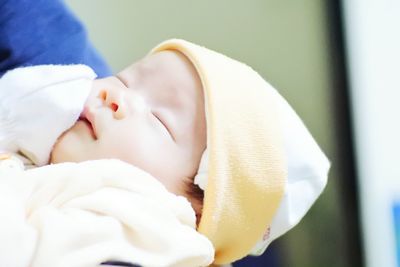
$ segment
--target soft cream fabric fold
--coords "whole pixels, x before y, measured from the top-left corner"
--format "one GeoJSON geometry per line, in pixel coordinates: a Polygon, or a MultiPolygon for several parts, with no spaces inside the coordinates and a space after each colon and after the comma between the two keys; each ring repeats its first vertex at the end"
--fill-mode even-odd
{"type": "MultiPolygon", "coordinates": [[[[67,163],[50,165],[24,171],[18,171],[14,168],[0,170],[0,212],[2,219],[0,230],[1,241],[0,262],[5,266],[23,267],[27,266],[36,267],[58,266],[79,267],[97,266],[102,262],[115,260],[129,262],[145,266],[208,266],[213,260],[214,250],[209,240],[196,231],[195,214],[188,201],[167,191],[163,185],[149,174],[133,166],[118,160],[99,160],[79,163],[67,163]]],[[[6,164],[4,168],[13,164],[6,164]]]]}

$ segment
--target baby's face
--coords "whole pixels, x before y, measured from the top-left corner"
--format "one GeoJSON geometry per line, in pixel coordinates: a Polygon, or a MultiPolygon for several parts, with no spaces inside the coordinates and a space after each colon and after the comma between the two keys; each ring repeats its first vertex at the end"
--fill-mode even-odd
{"type": "Polygon", "coordinates": [[[158,179],[173,193],[185,196],[184,177],[193,177],[196,173],[202,153],[206,145],[206,127],[202,86],[196,70],[183,54],[173,51],[165,51],[151,55],[128,67],[115,76],[94,81],[92,91],[79,121],[60,137],[52,152],[51,162],[56,163],[69,161],[76,162],[105,158],[117,158],[132,164],[148,172],[158,179]]]}

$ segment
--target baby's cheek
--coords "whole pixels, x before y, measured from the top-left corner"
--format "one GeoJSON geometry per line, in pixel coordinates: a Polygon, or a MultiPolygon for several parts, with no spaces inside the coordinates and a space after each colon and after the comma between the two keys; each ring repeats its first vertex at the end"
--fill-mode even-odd
{"type": "Polygon", "coordinates": [[[50,157],[50,163],[58,163],[63,162],[63,155],[66,154],[65,149],[67,147],[68,147],[65,143],[67,132],[64,132],[57,140],[52,149],[50,157]]]}

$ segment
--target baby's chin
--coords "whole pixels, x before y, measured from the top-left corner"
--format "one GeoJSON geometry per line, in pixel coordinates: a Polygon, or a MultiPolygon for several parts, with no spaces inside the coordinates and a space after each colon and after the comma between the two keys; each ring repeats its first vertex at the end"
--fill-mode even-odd
{"type": "Polygon", "coordinates": [[[88,132],[87,127],[85,122],[81,121],[77,121],[71,128],[66,131],[59,137],[54,145],[50,155],[50,163],[75,162],[83,161],[82,160],[83,153],[88,144],[94,141],[91,134],[88,132]]]}

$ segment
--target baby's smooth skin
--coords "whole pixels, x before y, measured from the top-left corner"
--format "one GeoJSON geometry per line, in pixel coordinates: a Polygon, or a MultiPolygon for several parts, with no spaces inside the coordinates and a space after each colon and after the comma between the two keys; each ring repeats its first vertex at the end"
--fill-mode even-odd
{"type": "MultiPolygon", "coordinates": [[[[196,174],[202,154],[206,146],[206,126],[203,91],[200,79],[193,65],[184,55],[177,51],[163,51],[148,56],[126,68],[116,75],[94,81],[91,93],[85,105],[84,111],[76,124],[61,136],[54,147],[51,157],[51,163],[76,162],[106,158],[117,158],[140,168],[151,174],[162,183],[170,192],[190,198],[185,191],[185,182],[196,174]]],[[[192,205],[196,208],[192,200],[192,205]]]]}

